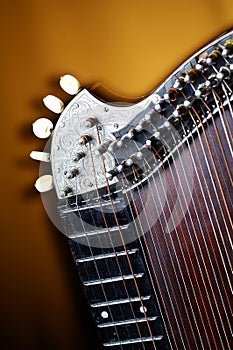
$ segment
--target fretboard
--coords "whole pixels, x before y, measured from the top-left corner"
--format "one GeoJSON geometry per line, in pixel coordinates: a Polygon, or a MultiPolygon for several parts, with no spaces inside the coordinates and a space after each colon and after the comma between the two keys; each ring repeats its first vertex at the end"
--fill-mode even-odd
{"type": "MultiPolygon", "coordinates": [[[[125,230],[125,234],[129,235],[132,228],[126,224],[120,227],[111,225],[109,228],[101,228],[81,233],[75,223],[74,216],[74,211],[67,213],[66,208],[63,212],[63,220],[68,235],[72,237],[70,244],[91,310],[92,314],[97,326],[104,348],[133,350],[140,349],[150,349],[165,350],[170,349],[169,340],[163,319],[163,314],[157,294],[157,292],[152,286],[150,272],[143,255],[142,251],[141,240],[137,240],[124,246],[119,246],[115,248],[100,248],[91,247],[89,243],[89,239],[94,236],[95,240],[99,238],[102,243],[106,241],[103,236],[110,237],[118,234],[118,239],[121,233],[125,230]],[[82,239],[84,244],[79,244],[82,239]]],[[[86,216],[89,222],[93,219],[93,213],[89,208],[83,211],[82,216],[86,216]]],[[[126,221],[130,222],[132,218],[126,207],[121,217],[126,221]]]]}

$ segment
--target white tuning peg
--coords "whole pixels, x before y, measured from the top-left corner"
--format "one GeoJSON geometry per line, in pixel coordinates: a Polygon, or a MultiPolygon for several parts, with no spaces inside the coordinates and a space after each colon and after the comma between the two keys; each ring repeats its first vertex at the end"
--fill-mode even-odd
{"type": "Polygon", "coordinates": [[[35,160],[46,162],[50,162],[50,154],[45,152],[37,151],[33,151],[30,153],[30,157],[35,160]]]}
{"type": "Polygon", "coordinates": [[[45,118],[38,118],[32,125],[34,134],[39,138],[47,138],[51,135],[51,131],[53,128],[53,124],[49,119],[45,118]]]}
{"type": "Polygon", "coordinates": [[[48,109],[57,114],[61,113],[64,107],[64,103],[57,97],[53,95],[47,95],[43,100],[44,104],[48,109]]]}
{"type": "Polygon", "coordinates": [[[54,187],[53,182],[53,177],[50,175],[44,175],[40,177],[36,180],[35,186],[37,190],[41,193],[46,192],[50,190],[54,187]]]}
{"type": "Polygon", "coordinates": [[[67,74],[60,78],[60,82],[59,82],[62,89],[66,92],[71,95],[76,95],[78,92],[81,86],[80,82],[74,77],[74,76],[67,74]]]}

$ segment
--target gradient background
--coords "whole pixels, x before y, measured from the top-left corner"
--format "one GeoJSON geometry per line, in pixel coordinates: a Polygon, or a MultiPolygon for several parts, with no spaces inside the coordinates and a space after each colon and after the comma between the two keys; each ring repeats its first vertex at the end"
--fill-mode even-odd
{"type": "Polygon", "coordinates": [[[93,337],[92,325],[88,318],[88,313],[65,237],[54,229],[43,208],[40,197],[32,187],[38,175],[38,163],[29,159],[29,151],[43,149],[44,141],[35,139],[31,131],[31,123],[40,116],[47,116],[55,121],[55,117],[43,107],[42,98],[50,92],[67,100],[67,96],[60,91],[57,84],[59,77],[67,72],[78,76],[83,86],[88,86],[98,81],[122,96],[136,97],[145,95],[163,79],[190,54],[208,41],[233,25],[233,0],[157,1],[132,1],[44,0],[1,0],[0,5],[1,51],[0,57],[1,83],[1,113],[0,136],[1,148],[1,192],[0,277],[0,350],[35,350],[39,349],[62,350],[77,350],[97,349],[97,345],[93,337]]]}

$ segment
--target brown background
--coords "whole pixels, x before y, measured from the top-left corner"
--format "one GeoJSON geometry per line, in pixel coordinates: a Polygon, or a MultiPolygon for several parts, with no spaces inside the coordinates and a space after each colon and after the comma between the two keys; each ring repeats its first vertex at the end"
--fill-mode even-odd
{"type": "Polygon", "coordinates": [[[57,83],[59,76],[65,73],[72,73],[79,78],[84,87],[98,81],[118,94],[134,97],[145,95],[190,54],[211,39],[233,25],[233,0],[157,1],[120,0],[116,1],[50,0],[2,0],[0,4],[1,53],[0,57],[1,83],[1,148],[1,191],[0,278],[0,350],[25,349],[75,350],[97,349],[97,345],[91,339],[92,331],[83,297],[65,238],[53,228],[43,208],[40,197],[33,188],[33,184],[38,175],[38,163],[29,159],[28,155],[32,149],[43,149],[44,142],[33,137],[30,124],[38,117],[47,116],[55,120],[54,116],[45,110],[41,101],[47,93],[53,93],[63,98],[67,98],[59,89],[57,83]]]}

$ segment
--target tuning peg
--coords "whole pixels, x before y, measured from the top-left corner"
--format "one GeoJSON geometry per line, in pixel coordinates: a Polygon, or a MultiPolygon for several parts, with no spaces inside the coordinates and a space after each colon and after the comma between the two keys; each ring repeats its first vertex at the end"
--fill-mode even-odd
{"type": "Polygon", "coordinates": [[[40,177],[36,180],[35,186],[38,191],[42,193],[50,190],[54,187],[53,182],[53,177],[50,175],[44,175],[40,177]]]}
{"type": "Polygon", "coordinates": [[[59,82],[62,89],[66,92],[71,95],[76,95],[81,87],[81,85],[79,81],[73,76],[68,74],[66,74],[60,78],[60,82],[59,82]]]}
{"type": "Polygon", "coordinates": [[[44,104],[48,109],[57,114],[61,113],[64,107],[64,103],[57,97],[53,95],[47,95],[43,100],[44,104]]]}
{"type": "Polygon", "coordinates": [[[47,138],[51,135],[51,131],[53,128],[53,124],[49,119],[45,118],[39,118],[32,124],[34,134],[39,138],[47,138]]]}
{"type": "Polygon", "coordinates": [[[32,151],[30,154],[30,157],[35,160],[47,162],[50,162],[50,154],[45,152],[36,151],[32,151]]]}

